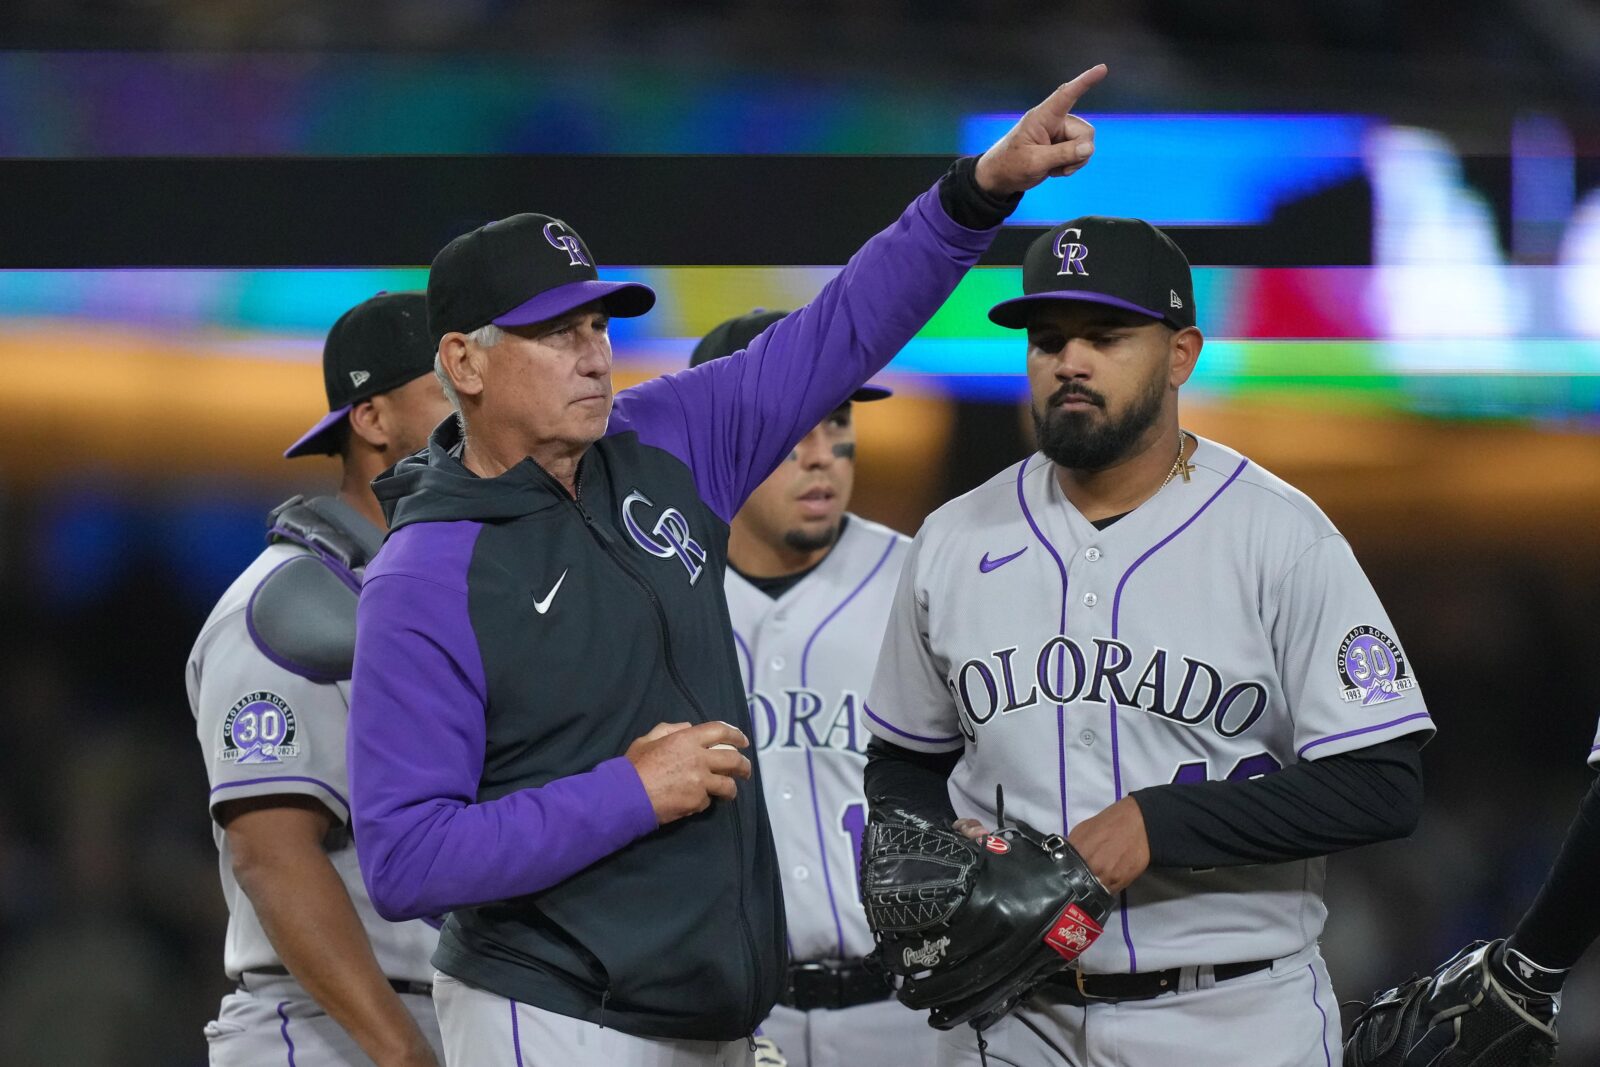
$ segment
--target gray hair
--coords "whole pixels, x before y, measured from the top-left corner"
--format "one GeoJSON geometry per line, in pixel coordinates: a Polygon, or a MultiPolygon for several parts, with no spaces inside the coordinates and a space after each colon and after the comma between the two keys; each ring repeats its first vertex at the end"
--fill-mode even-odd
{"type": "MultiPolygon", "coordinates": [[[[466,429],[460,398],[453,383],[444,369],[441,356],[436,352],[434,363],[434,372],[441,385],[444,394],[454,410],[464,438],[466,429]]],[[[492,348],[499,344],[503,337],[503,332],[499,326],[490,323],[466,334],[468,341],[479,348],[492,348]]]]}

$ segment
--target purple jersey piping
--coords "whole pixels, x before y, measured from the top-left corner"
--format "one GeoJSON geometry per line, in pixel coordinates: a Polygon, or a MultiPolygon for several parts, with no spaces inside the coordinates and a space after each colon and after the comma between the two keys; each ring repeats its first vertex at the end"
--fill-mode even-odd
{"type": "Polygon", "coordinates": [[[212,797],[222,790],[261,784],[290,781],[310,783],[319,786],[343,805],[348,813],[350,807],[347,798],[327,783],[314,777],[283,775],[263,777],[223,783],[209,790],[212,797]]]}
{"type": "MultiPolygon", "coordinates": [[[[836,930],[839,960],[845,958],[845,941],[828,863],[820,809],[820,802],[816,786],[812,748],[806,747],[806,762],[823,875],[836,930]]],[[[866,575],[815,628],[803,647],[800,669],[800,683],[803,688],[808,684],[807,670],[809,654],[814,643],[825,627],[834,620],[874,578],[897,546],[897,541],[891,540],[885,551],[866,575]]]]}
{"type": "Polygon", "coordinates": [[[836,931],[839,954],[837,958],[845,959],[844,938],[835,895],[831,882],[831,874],[826,853],[826,847],[820,811],[820,803],[816,788],[812,748],[807,747],[805,751],[815,825],[824,881],[836,931]]]}
{"type": "Polygon", "coordinates": [[[963,735],[957,735],[949,737],[927,737],[916,735],[901,729],[890,723],[873,713],[868,705],[863,701],[862,706],[863,710],[870,719],[897,735],[911,740],[929,744],[938,744],[942,745],[963,740],[963,735]]]}
{"type": "Polygon", "coordinates": [[[800,682],[802,687],[807,686],[807,665],[809,654],[813,644],[824,628],[836,618],[861,591],[868,586],[898,545],[898,541],[892,539],[885,551],[863,579],[818,625],[807,640],[803,648],[800,671],[800,682]]]}
{"type": "Polygon", "coordinates": [[[288,1032],[288,1026],[289,1020],[285,1010],[288,1001],[282,1001],[277,1006],[276,1011],[281,1021],[280,1033],[287,1049],[287,1061],[288,1067],[296,1067],[295,1046],[288,1032]]]}
{"type": "MultiPolygon", "coordinates": [[[[1068,573],[1061,556],[1036,522],[1026,502],[1024,488],[1024,478],[1029,460],[1025,459],[1018,467],[1016,487],[1019,506],[1028,526],[1055,562],[1061,578],[1061,607],[1058,633],[1065,635],[1069,582],[1068,573]]],[[[1064,721],[1065,705],[1057,703],[1058,737],[1058,772],[1063,836],[1069,834],[1071,829],[1066,781],[1065,756],[1065,730],[1064,721]]],[[[1059,653],[1056,687],[1059,692],[1064,683],[1064,661],[1065,653],[1063,649],[1059,653]]]]}
{"type": "Polygon", "coordinates": [[[517,1001],[508,999],[511,1016],[511,1029],[516,1067],[523,1067],[523,1061],[520,1044],[519,1024],[517,1014],[517,1001]]]}
{"type": "Polygon", "coordinates": [[[732,632],[738,650],[744,656],[746,668],[746,678],[750,680],[748,688],[754,690],[754,678],[753,655],[749,646],[737,630],[733,628],[732,632]]]}
{"type": "Polygon", "coordinates": [[[1326,1067],[1331,1067],[1331,1055],[1327,1042],[1327,1016],[1318,999],[1318,993],[1320,985],[1314,966],[1308,963],[1307,968],[1313,979],[1313,1003],[1316,1007],[1322,1020],[1321,1037],[1326,1067]]]}
{"type": "MultiPolygon", "coordinates": [[[[1118,639],[1120,602],[1124,588],[1135,571],[1147,560],[1191,526],[1237,479],[1249,463],[1242,459],[1238,466],[1189,518],[1141,555],[1123,574],[1116,588],[1113,601],[1112,638],[1118,639]]],[[[1115,799],[1120,800],[1123,795],[1120,771],[1120,758],[1117,705],[1115,698],[1108,695],[1111,733],[1115,799]]],[[[1123,937],[1128,953],[1131,973],[1137,973],[1137,962],[1128,922],[1127,894],[1125,890],[1119,896],[1119,908],[1123,937]]]]}
{"type": "Polygon", "coordinates": [[[1410,721],[1428,718],[1428,713],[1424,711],[1405,716],[1386,722],[1348,731],[1311,741],[1304,745],[1298,750],[1297,755],[1303,756],[1308,750],[1318,746],[1346,738],[1386,729],[1410,721]]]}
{"type": "MultiPolygon", "coordinates": [[[[253,608],[260,590],[280,570],[301,558],[297,556],[279,563],[258,583],[247,602],[244,614],[248,634],[255,647],[273,664],[295,675],[317,683],[326,684],[348,679],[348,675],[343,678],[314,671],[286,659],[276,654],[260,635],[253,622],[253,608]]],[[[343,581],[343,576],[325,557],[324,561],[343,581]]],[[[355,590],[359,595],[359,586],[355,590]]]]}

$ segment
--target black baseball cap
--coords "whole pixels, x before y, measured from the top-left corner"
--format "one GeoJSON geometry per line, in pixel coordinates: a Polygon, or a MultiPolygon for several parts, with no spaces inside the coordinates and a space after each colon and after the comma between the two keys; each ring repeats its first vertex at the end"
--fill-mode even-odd
{"type": "MultiPolygon", "coordinates": [[[[747,348],[754,339],[771,325],[788,315],[789,311],[757,309],[749,313],[729,319],[717,325],[698,342],[691,356],[689,365],[693,367],[747,348]]],[[[858,388],[849,398],[853,401],[870,401],[883,399],[892,395],[892,390],[882,385],[867,384],[858,388]]]]}
{"type": "Polygon", "coordinates": [[[1032,242],[1023,261],[1023,296],[997,303],[988,313],[992,322],[1007,328],[1025,328],[1031,308],[1044,301],[1075,300],[1112,306],[1160,320],[1176,330],[1196,325],[1191,272],[1186,256],[1163,231],[1140,219],[1087,215],[1061,224],[1032,242]]]}
{"type": "Polygon", "coordinates": [[[594,300],[601,300],[610,316],[633,317],[646,313],[655,303],[655,291],[641,283],[600,281],[593,259],[582,239],[565,222],[542,214],[524,213],[489,223],[452,240],[438,253],[432,264],[427,288],[429,327],[434,345],[448,332],[467,333],[487,325],[520,326],[555,318],[594,300]]]}
{"type": "Polygon", "coordinates": [[[335,431],[356,403],[405,384],[433,370],[435,347],[427,331],[427,298],[423,292],[380,293],[343,313],[330,330],[323,349],[323,369],[329,412],[283,453],[286,458],[315,454],[332,454],[338,451],[339,436],[335,431]]]}

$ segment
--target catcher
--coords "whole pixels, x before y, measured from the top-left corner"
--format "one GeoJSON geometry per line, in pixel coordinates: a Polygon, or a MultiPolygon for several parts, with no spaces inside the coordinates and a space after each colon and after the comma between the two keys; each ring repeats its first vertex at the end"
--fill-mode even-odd
{"type": "MultiPolygon", "coordinates": [[[[1543,1067],[1554,1062],[1557,1043],[1555,1024],[1562,987],[1568,973],[1600,933],[1600,915],[1592,905],[1600,890],[1600,782],[1598,778],[1584,797],[1561,850],[1539,894],[1508,939],[1466,946],[1428,978],[1417,979],[1379,995],[1362,1011],[1344,1048],[1345,1067],[1543,1067]]],[[[1599,735],[1588,759],[1591,765],[1600,766],[1599,735]]]]}

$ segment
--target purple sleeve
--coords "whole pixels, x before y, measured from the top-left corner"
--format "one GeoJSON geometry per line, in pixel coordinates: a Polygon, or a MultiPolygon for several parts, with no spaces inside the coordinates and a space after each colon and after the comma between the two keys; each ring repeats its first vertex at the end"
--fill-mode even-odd
{"type": "Polygon", "coordinates": [[[617,396],[610,432],[636,431],[643,442],[668,450],[691,466],[701,498],[726,521],[801,439],[901,350],[934,314],[991,242],[996,229],[970,231],[945,214],[936,188],[918,197],[895,223],[871,238],[809,304],[766,329],[745,351],[635,386],[617,396]]]}
{"type": "MultiPolygon", "coordinates": [[[[462,545],[429,536],[429,577],[392,570],[369,576],[358,607],[358,631],[347,749],[356,844],[363,877],[376,910],[389,921],[427,916],[459,907],[498,901],[548,888],[657,828],[652,805],[632,764],[624,756],[605,761],[593,769],[487,802],[475,802],[485,754],[485,676],[467,612],[462,545]]],[[[468,558],[478,527],[472,523],[426,524],[445,531],[453,542],[464,539],[468,558]]]]}

